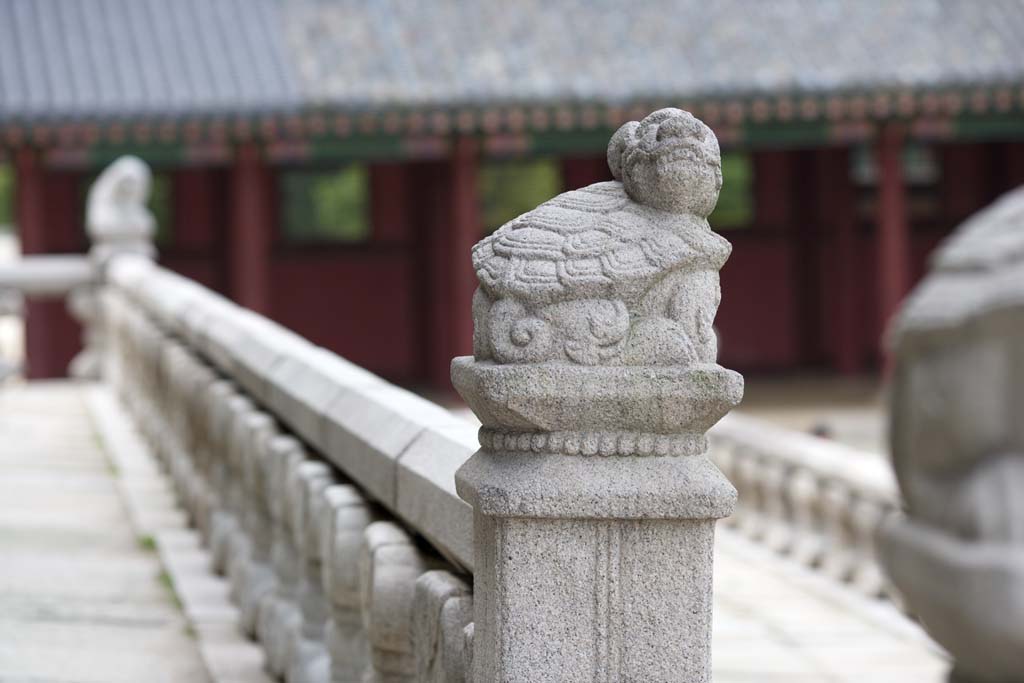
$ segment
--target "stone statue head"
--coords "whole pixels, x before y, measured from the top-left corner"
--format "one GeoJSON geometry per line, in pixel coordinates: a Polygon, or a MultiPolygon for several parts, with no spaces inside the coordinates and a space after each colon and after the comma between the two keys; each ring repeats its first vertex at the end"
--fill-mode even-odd
{"type": "Polygon", "coordinates": [[[651,113],[639,122],[630,122],[620,127],[611,139],[608,148],[608,163],[614,177],[621,182],[628,195],[639,203],[674,212],[690,212],[706,218],[714,208],[722,185],[721,162],[717,138],[708,126],[688,112],[672,108],[666,108],[651,113]]]}

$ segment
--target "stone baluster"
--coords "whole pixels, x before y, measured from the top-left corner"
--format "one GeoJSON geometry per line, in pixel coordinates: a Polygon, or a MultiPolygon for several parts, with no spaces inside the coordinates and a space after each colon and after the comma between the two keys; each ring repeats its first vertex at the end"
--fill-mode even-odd
{"type": "Polygon", "coordinates": [[[325,635],[331,662],[331,683],[355,683],[362,680],[363,675],[370,665],[369,647],[362,621],[362,607],[360,589],[359,562],[364,533],[369,525],[380,519],[380,512],[352,485],[339,484],[328,487],[323,494],[329,515],[321,542],[322,553],[324,558],[324,591],[330,604],[330,615],[325,635]]]}
{"type": "Polygon", "coordinates": [[[266,652],[266,668],[274,677],[282,678],[289,667],[296,634],[301,630],[302,617],[298,604],[301,564],[289,503],[291,474],[308,459],[300,443],[290,436],[278,436],[269,444],[271,477],[268,483],[270,491],[269,508],[272,539],[271,561],[275,576],[275,589],[267,598],[258,618],[257,635],[266,652]]]}
{"type": "Polygon", "coordinates": [[[208,515],[208,503],[210,495],[209,478],[210,447],[212,436],[210,432],[209,406],[211,388],[219,381],[211,368],[199,361],[192,384],[192,399],[190,403],[190,419],[194,433],[193,456],[195,475],[191,493],[192,521],[198,531],[202,542],[206,544],[208,515]]]}
{"type": "Polygon", "coordinates": [[[761,516],[763,507],[762,492],[759,482],[761,460],[753,448],[743,444],[735,444],[734,453],[736,462],[734,483],[738,493],[738,504],[736,512],[733,516],[737,518],[736,527],[741,533],[749,538],[755,539],[760,537],[762,526],[761,516]]]}
{"type": "Polygon", "coordinates": [[[208,460],[208,447],[210,435],[207,430],[208,424],[206,412],[207,394],[209,387],[218,380],[209,367],[193,357],[193,367],[187,389],[188,424],[191,436],[189,449],[192,465],[192,473],[188,486],[188,507],[192,522],[201,532],[205,521],[206,503],[209,493],[206,477],[206,468],[208,460]]]}
{"type": "Polygon", "coordinates": [[[100,378],[102,372],[101,363],[104,354],[105,332],[99,320],[99,307],[95,284],[75,288],[70,292],[67,299],[66,308],[73,319],[82,326],[82,350],[76,354],[69,365],[68,372],[72,378],[94,380],[100,378]]]}
{"type": "Polygon", "coordinates": [[[822,504],[824,516],[825,545],[821,568],[825,574],[838,581],[845,582],[850,579],[855,564],[852,551],[850,513],[853,497],[846,483],[834,478],[827,478],[822,485],[822,504]]]}
{"type": "Polygon", "coordinates": [[[411,683],[416,680],[416,662],[412,633],[412,618],[416,580],[435,565],[421,553],[407,533],[394,522],[378,521],[366,527],[360,557],[360,586],[363,621],[370,647],[370,665],[365,674],[364,683],[411,683]]]}
{"type": "Polygon", "coordinates": [[[467,660],[465,630],[473,620],[473,605],[471,588],[464,580],[447,571],[437,570],[426,572],[416,580],[413,606],[413,638],[415,645],[416,683],[465,683],[471,680],[466,664],[467,660]]]}
{"type": "Polygon", "coordinates": [[[173,485],[179,500],[187,501],[189,483],[192,472],[192,464],[189,451],[191,438],[188,431],[187,408],[188,402],[187,385],[190,369],[188,352],[178,343],[168,340],[162,353],[162,373],[164,387],[164,427],[161,441],[173,485]]]}
{"type": "Polygon", "coordinates": [[[246,486],[245,463],[249,446],[249,427],[257,408],[247,396],[239,394],[229,402],[230,421],[228,447],[226,451],[228,466],[228,480],[226,494],[227,509],[232,520],[226,543],[225,573],[230,585],[230,597],[236,604],[240,604],[243,572],[252,552],[252,545],[246,520],[251,502],[246,486]]]}
{"type": "Polygon", "coordinates": [[[788,484],[793,468],[789,463],[776,458],[764,457],[761,462],[761,480],[759,486],[764,507],[762,511],[764,522],[761,542],[768,548],[776,552],[783,553],[793,544],[792,507],[789,498],[788,484]]]}
{"type": "Polygon", "coordinates": [[[269,501],[266,481],[270,443],[279,433],[271,417],[263,412],[256,412],[247,416],[245,427],[248,443],[243,454],[243,473],[246,496],[246,507],[243,522],[249,542],[250,553],[240,572],[238,589],[241,629],[248,635],[255,636],[258,611],[263,600],[274,587],[275,578],[271,565],[272,541],[272,525],[270,520],[269,501]]]}
{"type": "Polygon", "coordinates": [[[223,379],[214,379],[201,397],[201,402],[204,413],[204,428],[205,436],[200,454],[201,475],[204,482],[203,495],[197,520],[197,527],[204,545],[212,549],[215,518],[224,514],[220,511],[223,504],[222,495],[226,477],[224,458],[223,427],[225,406],[233,390],[230,382],[223,379]]]}
{"type": "Polygon", "coordinates": [[[818,477],[807,468],[795,467],[789,482],[788,495],[791,504],[794,536],[793,543],[788,550],[789,557],[806,566],[816,566],[822,561],[824,549],[823,530],[823,514],[821,509],[818,477]]]}
{"type": "MultiPolygon", "coordinates": [[[[135,254],[153,258],[156,252],[153,240],[156,230],[154,217],[147,207],[151,188],[151,171],[146,163],[134,156],[123,156],[108,166],[90,187],[86,205],[86,230],[92,243],[90,256],[102,279],[111,259],[122,254],[135,254]]],[[[99,313],[95,289],[90,287],[75,290],[69,298],[69,309],[72,315],[83,324],[83,349],[73,360],[70,367],[71,376],[96,380],[104,370],[100,365],[107,353],[104,327],[98,317],[99,313]]]]}
{"type": "Polygon", "coordinates": [[[322,492],[335,481],[330,469],[324,462],[310,460],[300,464],[292,473],[289,482],[289,505],[300,563],[297,599],[302,619],[299,632],[295,634],[286,676],[288,683],[326,683],[330,677],[330,661],[325,642],[325,626],[330,613],[323,589],[320,514],[322,492]]]}
{"type": "Polygon", "coordinates": [[[221,574],[230,575],[230,569],[237,539],[241,532],[238,512],[240,508],[241,490],[241,475],[237,467],[234,453],[237,448],[237,424],[241,413],[252,408],[251,402],[245,397],[233,390],[226,398],[221,408],[221,422],[220,427],[222,436],[221,451],[218,459],[220,464],[218,475],[220,502],[211,527],[211,558],[214,571],[221,574]]]}
{"type": "Polygon", "coordinates": [[[480,448],[457,472],[457,492],[474,508],[473,679],[476,683],[570,683],[599,680],[709,682],[714,522],[732,513],[737,492],[707,458],[706,431],[742,398],[742,377],[714,363],[718,349],[712,322],[719,302],[718,271],[731,252],[728,242],[710,230],[706,218],[715,204],[721,180],[718,142],[710,129],[685,111],[664,109],[622,127],[610,141],[608,161],[616,180],[563,194],[498,229],[473,249],[474,268],[481,285],[473,298],[474,355],[453,360],[452,382],[481,421],[480,448]]]}
{"type": "Polygon", "coordinates": [[[131,403],[140,428],[140,433],[148,445],[154,449],[154,453],[159,457],[160,453],[154,442],[154,419],[155,409],[153,405],[152,378],[153,368],[151,354],[151,349],[159,343],[157,331],[138,310],[132,309],[130,323],[135,342],[136,352],[133,394],[134,401],[131,403]]]}
{"type": "Polygon", "coordinates": [[[886,516],[894,510],[892,504],[883,502],[867,495],[855,495],[849,513],[852,544],[852,553],[854,560],[850,581],[857,590],[870,597],[884,597],[886,583],[877,559],[876,537],[877,532],[886,516]]]}

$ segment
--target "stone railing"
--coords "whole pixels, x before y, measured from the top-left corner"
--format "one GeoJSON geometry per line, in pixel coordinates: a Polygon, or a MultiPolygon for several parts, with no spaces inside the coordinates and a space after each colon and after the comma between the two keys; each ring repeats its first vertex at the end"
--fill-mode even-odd
{"type": "Polygon", "coordinates": [[[891,469],[882,455],[863,452],[838,443],[777,426],[752,417],[734,413],[727,416],[709,431],[711,458],[739,491],[737,511],[723,522],[752,539],[808,567],[815,568],[837,581],[848,583],[866,596],[895,598],[881,572],[875,545],[876,532],[884,519],[899,508],[897,485],[891,469]]]}
{"type": "Polygon", "coordinates": [[[146,206],[151,184],[151,172],[148,166],[137,157],[125,156],[108,166],[91,187],[87,199],[86,229],[92,243],[88,255],[29,255],[9,264],[0,265],[0,307],[7,301],[14,301],[19,313],[18,300],[38,298],[67,298],[68,311],[83,327],[82,351],[70,362],[69,374],[75,378],[99,379],[99,360],[104,342],[101,328],[94,323],[96,312],[96,290],[102,281],[109,260],[114,256],[124,254],[154,255],[155,251],[152,240],[155,229],[154,218],[146,206]]]}
{"type": "MultiPolygon", "coordinates": [[[[210,550],[214,569],[228,576],[243,630],[263,644],[269,672],[288,681],[710,681],[711,585],[714,523],[732,513],[737,492],[708,459],[707,430],[742,398],[742,377],[717,365],[713,321],[719,298],[718,273],[730,246],[705,223],[718,191],[718,146],[711,131],[684,111],[661,110],[616,132],[609,146],[609,165],[619,182],[603,183],[558,197],[496,231],[473,250],[474,268],[481,285],[473,301],[474,355],[453,361],[453,384],[484,424],[480,430],[445,410],[387,382],[152,261],[152,219],[144,209],[146,174],[133,159],[116,162],[89,194],[92,235],[107,242],[92,254],[101,282],[90,319],[100,374],[116,391],[170,474],[181,502],[210,550]],[[552,229],[564,225],[593,227],[582,242],[552,229]]],[[[869,533],[894,500],[890,479],[875,479],[798,435],[772,434],[737,417],[711,431],[713,456],[741,491],[741,508],[732,520],[749,534],[874,594],[880,593],[869,533]]]]}
{"type": "MultiPolygon", "coordinates": [[[[243,629],[265,647],[269,672],[288,681],[465,681],[710,680],[713,538],[715,522],[731,513],[737,492],[706,457],[706,430],[741,399],[742,377],[717,365],[713,320],[719,301],[718,273],[730,246],[706,224],[719,187],[717,142],[711,130],[686,112],[666,109],[624,126],[609,143],[609,163],[618,181],[562,195],[495,232],[473,250],[474,268],[481,285],[473,300],[474,355],[453,360],[452,382],[484,424],[480,430],[443,409],[394,386],[153,262],[144,240],[120,241],[96,257],[102,277],[93,324],[101,341],[100,375],[115,388],[173,480],[178,495],[211,552],[214,569],[227,575],[243,629]],[[553,250],[561,224],[596,228],[553,250]]],[[[90,222],[96,235],[129,233],[125,226],[151,226],[132,159],[116,162],[90,195],[90,222]]]]}
{"type": "Polygon", "coordinates": [[[446,410],[390,384],[270,322],[141,257],[122,257],[112,263],[100,302],[100,322],[108,342],[102,368],[172,477],[179,498],[211,550],[215,569],[228,575],[244,631],[264,645],[269,671],[290,681],[466,681],[472,638],[473,517],[471,507],[455,494],[455,472],[477,448],[476,429],[446,410]]]}
{"type": "Polygon", "coordinates": [[[99,273],[95,263],[86,255],[27,255],[13,262],[0,265],[0,315],[23,315],[25,300],[66,298],[69,312],[83,327],[83,351],[74,358],[69,369],[71,376],[94,378],[96,373],[93,330],[89,324],[94,305],[93,291],[98,281],[99,273]]]}
{"type": "Polygon", "coordinates": [[[91,286],[95,281],[95,269],[86,255],[27,255],[11,263],[0,265],[0,291],[18,292],[26,297],[62,297],[79,288],[91,286]]]}

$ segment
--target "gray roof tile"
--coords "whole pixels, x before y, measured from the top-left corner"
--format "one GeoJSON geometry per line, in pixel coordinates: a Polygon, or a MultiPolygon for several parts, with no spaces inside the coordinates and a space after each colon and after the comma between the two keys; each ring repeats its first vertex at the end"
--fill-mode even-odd
{"type": "Polygon", "coordinates": [[[69,120],[88,118],[262,113],[322,106],[345,109],[471,105],[513,102],[591,101],[609,104],[655,99],[894,89],[920,89],[1024,83],[1024,0],[772,0],[647,0],[627,3],[617,0],[87,0],[0,0],[0,119],[69,120]]]}

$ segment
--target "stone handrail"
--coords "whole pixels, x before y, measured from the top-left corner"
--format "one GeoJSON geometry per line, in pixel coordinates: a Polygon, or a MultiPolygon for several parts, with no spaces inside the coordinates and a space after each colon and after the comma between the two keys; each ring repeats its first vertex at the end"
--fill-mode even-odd
{"type": "Polygon", "coordinates": [[[95,331],[90,324],[94,305],[93,291],[99,280],[99,271],[94,261],[88,255],[42,255],[34,254],[24,256],[11,263],[0,265],[0,315],[23,315],[24,310],[23,303],[27,299],[66,298],[69,312],[83,327],[83,350],[72,361],[69,371],[72,376],[96,378],[95,357],[95,348],[99,340],[95,331]]]}
{"type": "Polygon", "coordinates": [[[727,416],[710,430],[711,458],[736,486],[739,496],[737,510],[724,522],[750,537],[806,566],[817,568],[835,580],[846,582],[867,596],[895,598],[883,576],[876,555],[875,534],[884,519],[899,508],[896,480],[885,460],[879,454],[867,453],[838,443],[774,425],[749,416],[734,413],[727,416]]]}
{"type": "Polygon", "coordinates": [[[92,285],[96,279],[96,272],[93,264],[86,255],[27,255],[11,263],[0,265],[0,291],[12,291],[20,293],[27,298],[38,297],[65,297],[74,290],[92,285]]]}
{"type": "Polygon", "coordinates": [[[112,260],[100,299],[100,324],[107,341],[102,374],[117,388],[152,447],[170,471],[181,500],[210,546],[216,568],[229,576],[245,630],[263,643],[271,672],[291,680],[422,680],[466,681],[463,653],[472,606],[473,511],[455,492],[455,472],[477,448],[475,427],[440,407],[380,379],[275,324],[137,255],[112,260]]]}

